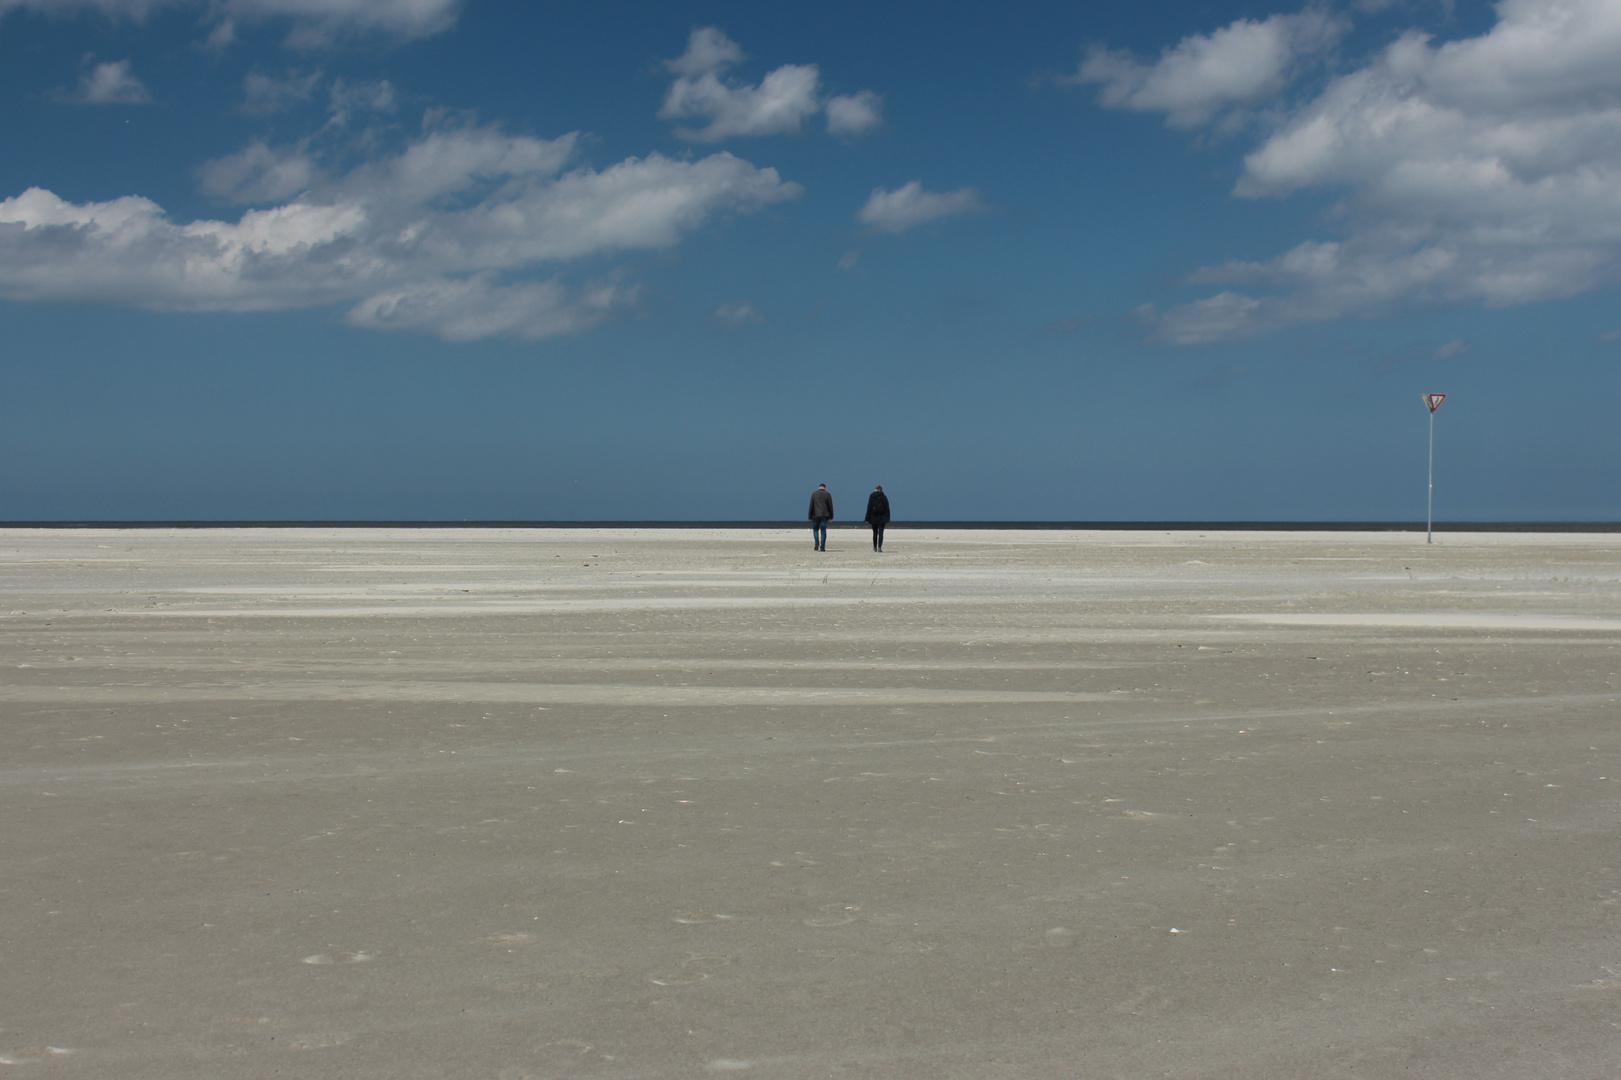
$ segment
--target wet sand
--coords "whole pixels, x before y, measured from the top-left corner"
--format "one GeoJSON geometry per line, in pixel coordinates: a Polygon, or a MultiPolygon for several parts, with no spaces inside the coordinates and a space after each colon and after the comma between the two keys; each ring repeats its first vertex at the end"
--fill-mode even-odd
{"type": "Polygon", "coordinates": [[[1621,690],[1621,537],[1606,535],[1374,534],[923,532],[894,528],[880,557],[861,532],[835,530],[823,555],[800,532],[386,530],[0,531],[0,1077],[189,1078],[1050,1078],[1602,1078],[1621,1060],[1621,690]]]}

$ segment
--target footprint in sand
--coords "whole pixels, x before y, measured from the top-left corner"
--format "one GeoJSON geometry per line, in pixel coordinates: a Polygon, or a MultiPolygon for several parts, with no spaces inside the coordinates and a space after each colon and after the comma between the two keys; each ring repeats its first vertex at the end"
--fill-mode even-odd
{"type": "Polygon", "coordinates": [[[338,1048],[352,1041],[353,1035],[346,1032],[325,1032],[323,1033],[307,1033],[297,1034],[286,1038],[277,1045],[289,1050],[300,1051],[309,1051],[338,1048]]]}
{"type": "Polygon", "coordinates": [[[858,919],[859,905],[834,905],[821,907],[823,914],[802,920],[805,926],[817,928],[829,928],[851,924],[858,919]]]}
{"type": "Polygon", "coordinates": [[[699,911],[675,916],[674,921],[679,924],[688,925],[697,925],[731,921],[735,917],[728,914],[699,911]]]}
{"type": "Polygon", "coordinates": [[[327,954],[316,954],[302,958],[302,962],[311,965],[326,965],[336,963],[363,963],[373,960],[375,955],[365,952],[341,952],[335,956],[327,954]]]}
{"type": "Polygon", "coordinates": [[[692,985],[710,979],[710,974],[702,972],[679,972],[649,977],[649,981],[657,986],[672,987],[692,985]]]}
{"type": "Polygon", "coordinates": [[[73,1049],[53,1046],[32,1046],[5,1053],[0,1053],[0,1065],[23,1065],[39,1063],[49,1057],[57,1057],[75,1053],[73,1049]]]}

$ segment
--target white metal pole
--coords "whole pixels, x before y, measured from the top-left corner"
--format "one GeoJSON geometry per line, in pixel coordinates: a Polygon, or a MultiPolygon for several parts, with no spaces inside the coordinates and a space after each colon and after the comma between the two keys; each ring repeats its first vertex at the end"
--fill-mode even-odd
{"type": "Polygon", "coordinates": [[[1429,418],[1429,467],[1428,490],[1427,519],[1427,544],[1433,543],[1433,456],[1434,434],[1434,408],[1431,406],[1429,418]]]}

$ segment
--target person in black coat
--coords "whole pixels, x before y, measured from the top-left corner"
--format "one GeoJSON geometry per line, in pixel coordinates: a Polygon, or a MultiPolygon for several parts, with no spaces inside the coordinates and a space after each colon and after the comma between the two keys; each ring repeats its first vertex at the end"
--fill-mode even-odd
{"type": "Polygon", "coordinates": [[[880,484],[869,497],[864,521],[871,526],[873,533],[873,549],[881,553],[885,527],[890,519],[890,504],[880,484]]]}
{"type": "Polygon", "coordinates": [[[812,494],[809,509],[809,519],[812,523],[813,539],[816,550],[825,551],[828,521],[834,517],[832,498],[824,483],[812,494]]]}

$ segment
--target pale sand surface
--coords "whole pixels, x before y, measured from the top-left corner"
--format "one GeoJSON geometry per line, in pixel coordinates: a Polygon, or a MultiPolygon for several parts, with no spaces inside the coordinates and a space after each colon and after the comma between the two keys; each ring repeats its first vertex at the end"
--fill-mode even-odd
{"type": "Polygon", "coordinates": [[[881,557],[860,532],[835,530],[824,555],[801,532],[306,530],[0,532],[0,1078],[802,1078],[1613,1078],[1621,1061],[1621,692],[1621,536],[1342,534],[893,531],[881,557]]]}

